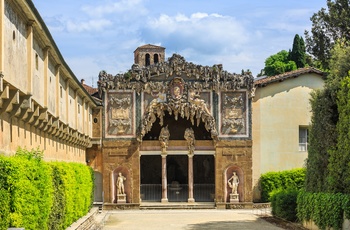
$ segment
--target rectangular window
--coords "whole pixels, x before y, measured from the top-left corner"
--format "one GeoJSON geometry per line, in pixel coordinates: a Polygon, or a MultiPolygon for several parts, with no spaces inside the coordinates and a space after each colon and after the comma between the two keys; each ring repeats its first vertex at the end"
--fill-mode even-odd
{"type": "Polygon", "coordinates": [[[307,151],[308,149],[308,128],[306,127],[299,127],[299,151],[307,151]]]}

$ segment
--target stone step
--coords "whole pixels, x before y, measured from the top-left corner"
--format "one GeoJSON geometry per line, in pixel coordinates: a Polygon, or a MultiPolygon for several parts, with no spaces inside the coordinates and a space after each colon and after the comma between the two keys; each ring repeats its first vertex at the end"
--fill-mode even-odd
{"type": "Polygon", "coordinates": [[[192,203],[182,202],[169,202],[165,203],[157,202],[142,202],[140,205],[140,209],[143,210],[165,209],[215,209],[215,203],[213,202],[196,202],[192,203]]]}

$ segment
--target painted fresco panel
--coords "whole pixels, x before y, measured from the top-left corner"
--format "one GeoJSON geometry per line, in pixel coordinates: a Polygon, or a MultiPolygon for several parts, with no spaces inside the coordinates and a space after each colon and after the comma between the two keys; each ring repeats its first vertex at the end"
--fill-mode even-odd
{"type": "Polygon", "coordinates": [[[122,91],[124,92],[110,92],[107,94],[106,121],[107,126],[106,127],[106,132],[107,136],[112,137],[131,137],[135,135],[135,122],[134,99],[134,95],[132,92],[128,92],[122,91]]]}
{"type": "Polygon", "coordinates": [[[247,100],[247,96],[246,92],[221,92],[220,115],[220,135],[225,136],[248,136],[248,123],[247,119],[248,117],[247,100]]]}

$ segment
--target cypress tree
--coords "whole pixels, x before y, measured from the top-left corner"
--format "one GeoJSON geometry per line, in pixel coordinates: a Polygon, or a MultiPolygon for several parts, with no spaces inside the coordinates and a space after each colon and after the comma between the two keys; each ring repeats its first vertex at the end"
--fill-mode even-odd
{"type": "Polygon", "coordinates": [[[303,38],[297,34],[296,34],[293,41],[293,47],[291,52],[290,53],[290,60],[295,62],[297,66],[297,68],[301,68],[305,67],[306,62],[306,58],[305,45],[303,38]]]}

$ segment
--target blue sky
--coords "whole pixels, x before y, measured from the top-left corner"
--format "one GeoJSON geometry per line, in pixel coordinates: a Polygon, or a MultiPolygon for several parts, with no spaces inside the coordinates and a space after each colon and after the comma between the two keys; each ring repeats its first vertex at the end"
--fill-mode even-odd
{"type": "Polygon", "coordinates": [[[187,61],[202,65],[223,64],[223,68],[230,72],[240,73],[242,69],[250,69],[255,77],[264,66],[265,58],[282,50],[291,50],[295,33],[304,37],[304,30],[311,30],[311,24],[310,17],[326,5],[326,0],[189,0],[166,1],[162,0],[47,0],[32,0],[51,33],[65,60],[79,80],[84,78],[87,84],[96,86],[98,74],[102,69],[114,75],[126,71],[131,68],[134,60],[133,52],[139,46],[146,44],[153,44],[162,46],[166,48],[166,58],[175,53],[182,55],[187,61]]]}

